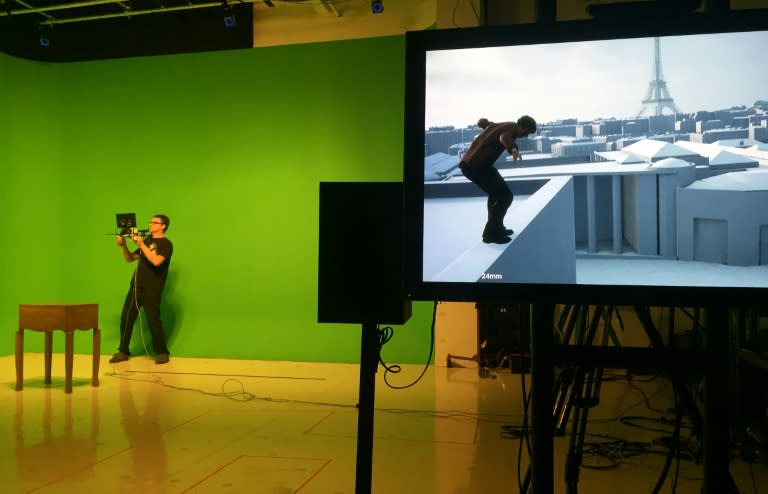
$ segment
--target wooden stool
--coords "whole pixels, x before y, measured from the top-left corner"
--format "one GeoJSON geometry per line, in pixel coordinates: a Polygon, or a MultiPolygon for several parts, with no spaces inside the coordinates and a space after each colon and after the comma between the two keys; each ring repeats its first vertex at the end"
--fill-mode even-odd
{"type": "Polygon", "coordinates": [[[93,330],[93,355],[92,386],[99,386],[98,376],[100,356],[100,331],[98,327],[98,304],[21,304],[19,308],[19,328],[16,334],[15,358],[17,379],[15,390],[23,390],[23,355],[24,329],[45,332],[45,384],[51,384],[52,340],[52,334],[54,330],[62,330],[65,334],[65,393],[72,393],[73,349],[73,335],[75,330],[93,330]]]}

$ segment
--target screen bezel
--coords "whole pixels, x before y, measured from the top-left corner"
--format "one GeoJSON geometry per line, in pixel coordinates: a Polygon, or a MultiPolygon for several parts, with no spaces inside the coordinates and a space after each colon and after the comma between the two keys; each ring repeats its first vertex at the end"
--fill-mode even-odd
{"type": "Polygon", "coordinates": [[[438,50],[633,38],[768,30],[768,14],[762,10],[744,10],[715,15],[707,14],[693,14],[666,19],[655,18],[646,22],[636,18],[599,20],[569,21],[552,24],[527,24],[474,28],[420,31],[406,33],[404,152],[405,230],[405,284],[407,297],[416,300],[471,301],[503,301],[605,304],[617,305],[718,306],[737,307],[762,305],[768,298],[768,288],[740,287],[691,287],[687,286],[554,284],[433,282],[422,280],[424,196],[424,144],[426,52],[438,50]]]}

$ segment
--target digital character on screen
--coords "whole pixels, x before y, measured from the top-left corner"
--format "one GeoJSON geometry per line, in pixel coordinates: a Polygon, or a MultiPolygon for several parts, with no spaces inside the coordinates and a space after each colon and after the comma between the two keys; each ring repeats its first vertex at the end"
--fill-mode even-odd
{"type": "Polygon", "coordinates": [[[483,242],[503,244],[510,242],[513,231],[504,226],[503,221],[514,195],[494,165],[505,149],[511,155],[514,162],[521,158],[516,139],[536,132],[536,122],[528,115],[520,117],[516,122],[494,123],[485,118],[481,118],[476,125],[484,130],[475,138],[467,151],[463,154],[459,166],[464,176],[478,186],[488,195],[487,206],[487,220],[482,236],[483,242]]]}
{"type": "Polygon", "coordinates": [[[128,236],[136,246],[135,250],[129,251],[123,235],[118,235],[116,242],[121,249],[124,259],[128,262],[139,261],[131,279],[130,286],[123,305],[120,322],[120,341],[117,353],[112,356],[109,363],[118,363],[128,360],[130,356],[130,342],[134,324],[139,314],[139,309],[143,307],[148,323],[157,365],[169,362],[169,352],[160,313],[161,298],[167,277],[173,251],[173,243],[164,236],[171,222],[166,215],[158,214],[150,220],[146,238],[136,229],[132,235],[128,236]]]}

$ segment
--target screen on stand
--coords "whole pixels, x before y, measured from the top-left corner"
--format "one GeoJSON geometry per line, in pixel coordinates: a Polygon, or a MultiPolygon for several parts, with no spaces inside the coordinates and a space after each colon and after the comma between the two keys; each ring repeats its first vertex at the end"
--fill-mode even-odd
{"type": "Polygon", "coordinates": [[[752,303],[768,296],[768,67],[764,55],[768,40],[768,20],[764,13],[743,12],[712,19],[702,14],[673,22],[572,21],[549,26],[534,25],[414,32],[406,35],[406,87],[405,160],[407,289],[411,298],[445,300],[544,300],[663,304],[752,303]],[[535,120],[534,130],[523,115],[535,120]]]}

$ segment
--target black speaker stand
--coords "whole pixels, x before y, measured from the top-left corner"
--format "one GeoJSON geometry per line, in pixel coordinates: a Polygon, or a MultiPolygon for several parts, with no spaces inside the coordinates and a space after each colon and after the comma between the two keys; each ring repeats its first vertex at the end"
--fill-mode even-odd
{"type": "Polygon", "coordinates": [[[378,331],[376,322],[364,322],[362,326],[361,353],[359,375],[358,431],[357,440],[355,494],[370,494],[372,481],[372,462],[375,390],[376,374],[379,358],[378,331]]]}

